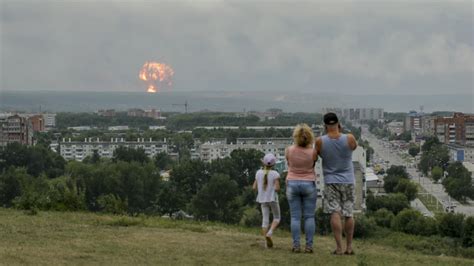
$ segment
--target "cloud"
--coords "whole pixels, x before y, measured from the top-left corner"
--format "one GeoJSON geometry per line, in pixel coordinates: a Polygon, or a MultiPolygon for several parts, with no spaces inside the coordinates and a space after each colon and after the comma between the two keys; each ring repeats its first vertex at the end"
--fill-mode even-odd
{"type": "Polygon", "coordinates": [[[1,11],[1,89],[110,90],[145,90],[144,85],[137,78],[139,68],[146,60],[160,60],[175,67],[175,90],[255,90],[334,91],[352,93],[404,93],[416,91],[422,93],[444,93],[448,84],[451,93],[473,93],[474,53],[471,2],[431,2],[427,1],[403,2],[371,2],[349,1],[323,2],[179,1],[175,2],[155,1],[122,2],[116,1],[103,1],[98,3],[90,1],[65,3],[52,1],[3,1],[1,11]]]}

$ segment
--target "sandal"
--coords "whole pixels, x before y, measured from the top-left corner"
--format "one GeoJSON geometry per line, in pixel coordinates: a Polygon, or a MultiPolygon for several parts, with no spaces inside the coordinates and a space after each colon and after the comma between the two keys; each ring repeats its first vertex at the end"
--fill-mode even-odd
{"type": "Polygon", "coordinates": [[[347,255],[355,255],[354,251],[352,249],[349,253],[349,251],[345,251],[344,254],[347,255]]]}
{"type": "Polygon", "coordinates": [[[343,255],[343,253],[341,252],[337,252],[337,250],[335,250],[330,254],[335,255],[343,255]]]}
{"type": "Polygon", "coordinates": [[[293,247],[292,250],[293,253],[300,253],[301,251],[300,247],[293,247]]]}

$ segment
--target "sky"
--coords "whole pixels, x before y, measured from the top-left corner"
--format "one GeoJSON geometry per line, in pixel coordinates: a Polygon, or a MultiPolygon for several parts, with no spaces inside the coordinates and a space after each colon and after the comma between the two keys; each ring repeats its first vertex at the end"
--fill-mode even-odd
{"type": "Polygon", "coordinates": [[[146,61],[156,61],[169,64],[174,70],[172,91],[277,92],[364,94],[474,94],[474,56],[473,1],[465,1],[235,1],[68,1],[0,0],[0,90],[7,91],[57,90],[62,91],[146,91],[146,85],[138,79],[139,70],[146,61]]]}

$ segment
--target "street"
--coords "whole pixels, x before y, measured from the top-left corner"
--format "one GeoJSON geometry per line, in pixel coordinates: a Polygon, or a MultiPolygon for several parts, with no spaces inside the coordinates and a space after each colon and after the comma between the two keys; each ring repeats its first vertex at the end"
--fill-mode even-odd
{"type": "Polygon", "coordinates": [[[407,167],[407,171],[413,181],[420,184],[427,192],[431,194],[443,205],[443,209],[448,206],[455,205],[454,212],[458,213],[462,213],[468,216],[474,216],[474,203],[463,205],[451,197],[446,193],[442,184],[434,184],[431,179],[427,177],[421,176],[421,173],[417,171],[417,169],[402,159],[398,154],[397,150],[391,147],[388,141],[384,141],[376,138],[377,137],[370,133],[366,127],[363,128],[362,138],[368,141],[374,150],[374,158],[381,158],[384,162],[388,160],[388,164],[384,164],[386,169],[392,165],[403,165],[407,167]]]}

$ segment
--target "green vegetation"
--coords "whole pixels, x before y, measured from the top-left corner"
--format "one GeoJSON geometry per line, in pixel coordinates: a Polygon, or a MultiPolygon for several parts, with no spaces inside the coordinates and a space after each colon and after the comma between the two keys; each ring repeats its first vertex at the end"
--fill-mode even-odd
{"type": "Polygon", "coordinates": [[[448,176],[442,181],[443,185],[450,196],[462,202],[466,202],[468,198],[474,199],[474,186],[473,188],[471,173],[463,166],[461,162],[457,161],[449,165],[447,169],[448,176]]]}
{"type": "Polygon", "coordinates": [[[448,151],[445,145],[441,144],[436,137],[432,137],[427,139],[421,148],[422,152],[423,152],[420,160],[419,167],[423,173],[423,174],[427,175],[430,170],[437,166],[443,169],[446,167],[449,161],[449,156],[448,151]]]}
{"type": "Polygon", "coordinates": [[[163,264],[186,265],[194,264],[215,265],[224,263],[231,264],[260,265],[271,264],[294,265],[314,265],[316,260],[318,264],[331,265],[384,265],[388,264],[411,265],[472,265],[472,260],[460,258],[459,249],[451,249],[443,238],[415,236],[382,230],[369,239],[354,241],[356,256],[335,256],[330,254],[334,247],[333,237],[315,237],[315,254],[294,254],[290,253],[291,239],[289,232],[282,230],[277,230],[274,235],[275,248],[271,249],[264,249],[258,227],[249,228],[206,222],[179,221],[161,218],[141,216],[137,217],[117,216],[75,212],[40,212],[34,216],[28,215],[19,211],[0,208],[0,222],[2,230],[2,240],[0,244],[0,261],[4,264],[46,264],[50,265],[63,264],[140,264],[159,265],[163,264]]]}
{"type": "Polygon", "coordinates": [[[420,149],[419,145],[415,144],[410,144],[408,151],[409,155],[411,155],[413,157],[417,156],[419,154],[420,150],[420,149]]]}
{"type": "Polygon", "coordinates": [[[174,113],[164,114],[168,118],[165,120],[158,120],[148,117],[128,117],[126,112],[117,112],[115,116],[111,117],[106,117],[93,113],[57,113],[57,126],[59,130],[63,130],[69,127],[80,126],[89,126],[101,129],[113,126],[127,125],[131,128],[141,129],[143,130],[153,125],[163,125],[172,130],[190,130],[200,126],[259,126],[292,126],[299,123],[318,124],[322,122],[322,116],[317,113],[284,113],[280,114],[274,118],[262,121],[256,115],[238,116],[234,113],[216,112],[200,112],[184,114],[178,114],[174,113]]]}

